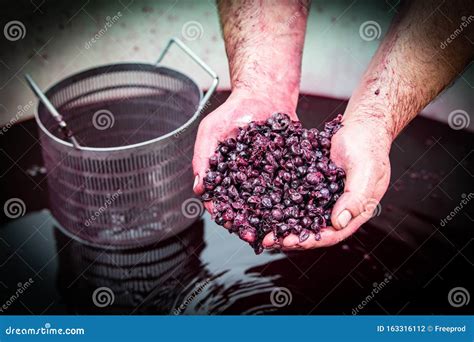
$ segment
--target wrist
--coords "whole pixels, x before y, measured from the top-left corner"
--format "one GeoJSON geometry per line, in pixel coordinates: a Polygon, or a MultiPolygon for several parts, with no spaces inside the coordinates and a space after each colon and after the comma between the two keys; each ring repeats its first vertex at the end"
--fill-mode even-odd
{"type": "Polygon", "coordinates": [[[232,91],[244,94],[250,94],[253,98],[257,97],[267,99],[271,102],[279,104],[290,108],[294,113],[298,100],[301,70],[301,49],[287,44],[281,44],[282,48],[278,52],[271,46],[272,42],[267,42],[261,46],[256,45],[239,50],[239,53],[229,55],[229,63],[232,91]],[[249,54],[248,51],[254,51],[249,54]]]}
{"type": "Polygon", "coordinates": [[[373,107],[367,108],[360,106],[345,111],[342,122],[343,126],[351,127],[362,134],[370,134],[370,140],[376,142],[378,149],[385,151],[388,155],[392,143],[396,136],[393,133],[393,129],[389,119],[384,115],[382,109],[378,110],[373,107]]]}
{"type": "Polygon", "coordinates": [[[234,97],[254,99],[260,100],[268,103],[271,107],[273,112],[280,112],[290,114],[290,115],[296,112],[296,108],[298,100],[299,85],[295,87],[287,83],[281,83],[277,84],[269,81],[271,80],[254,80],[251,82],[245,82],[241,81],[233,83],[232,88],[232,96],[234,97]]]}

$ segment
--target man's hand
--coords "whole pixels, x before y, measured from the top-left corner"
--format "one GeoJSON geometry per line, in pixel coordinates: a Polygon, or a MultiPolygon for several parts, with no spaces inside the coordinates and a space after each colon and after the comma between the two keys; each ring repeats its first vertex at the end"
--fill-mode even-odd
{"type": "MultiPolygon", "coordinates": [[[[194,188],[195,193],[202,194],[204,190],[203,185],[203,178],[209,166],[209,157],[213,155],[219,141],[223,141],[230,137],[235,137],[238,132],[237,128],[246,126],[250,121],[264,121],[274,113],[279,112],[287,113],[293,120],[297,120],[295,112],[295,104],[290,101],[284,102],[279,98],[270,96],[266,91],[260,94],[254,92],[240,91],[238,90],[233,92],[224,104],[204,118],[200,124],[195,145],[193,163],[193,167],[196,177],[194,188]]],[[[210,202],[206,202],[207,209],[210,210],[210,202]]]]}
{"type": "Polygon", "coordinates": [[[440,43],[450,36],[453,31],[459,28],[459,24],[463,17],[468,18],[474,12],[474,2],[465,0],[454,0],[449,2],[418,0],[408,2],[394,22],[372,60],[359,85],[352,95],[343,118],[343,126],[333,138],[330,158],[346,171],[347,178],[344,193],[338,200],[334,206],[331,219],[333,226],[323,229],[317,242],[314,234],[304,242],[299,244],[298,237],[291,235],[280,241],[273,241],[273,234],[267,235],[263,243],[267,247],[277,246],[286,249],[306,249],[333,245],[353,234],[361,225],[371,218],[373,211],[386,191],[390,177],[389,151],[392,142],[400,132],[432,99],[458,76],[474,56],[474,48],[468,42],[474,40],[474,26],[465,28],[460,36],[444,49],[440,48],[440,43]],[[428,18],[425,13],[432,13],[428,18]]]}
{"type": "Polygon", "coordinates": [[[343,116],[343,127],[332,137],[331,159],[346,171],[346,181],[343,195],[337,201],[333,209],[331,219],[334,226],[323,228],[317,237],[312,232],[308,239],[300,243],[298,235],[292,234],[281,240],[275,241],[273,233],[268,234],[263,241],[264,247],[269,248],[277,247],[287,250],[307,249],[334,245],[352,234],[363,224],[370,219],[380,200],[386,191],[390,178],[389,152],[391,143],[391,136],[380,121],[368,117],[364,120],[351,121],[347,116],[343,116]]]}

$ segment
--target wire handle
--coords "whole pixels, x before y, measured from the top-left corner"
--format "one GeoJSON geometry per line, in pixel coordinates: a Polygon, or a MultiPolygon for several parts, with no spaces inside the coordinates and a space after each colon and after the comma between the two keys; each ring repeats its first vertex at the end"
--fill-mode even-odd
{"type": "Polygon", "coordinates": [[[32,90],[39,99],[45,106],[49,112],[51,114],[58,124],[60,129],[63,133],[65,137],[71,141],[75,148],[80,149],[80,145],[67,125],[62,116],[56,109],[46,96],[41,90],[38,86],[28,74],[25,74],[25,78],[28,84],[32,90]]]}
{"type": "Polygon", "coordinates": [[[213,78],[212,84],[208,90],[204,95],[199,104],[198,110],[200,113],[204,106],[208,101],[216,89],[219,82],[219,78],[217,74],[198,56],[187,46],[183,43],[180,39],[173,37],[168,42],[166,46],[162,51],[155,65],[159,65],[167,53],[171,45],[175,44],[190,57],[207,73],[213,78]]]}

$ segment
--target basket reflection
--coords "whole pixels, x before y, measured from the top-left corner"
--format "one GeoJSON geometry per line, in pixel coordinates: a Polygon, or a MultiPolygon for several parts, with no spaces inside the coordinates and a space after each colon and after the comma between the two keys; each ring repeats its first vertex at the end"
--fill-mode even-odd
{"type": "Polygon", "coordinates": [[[125,314],[172,314],[176,300],[184,290],[194,283],[209,278],[207,272],[200,259],[200,255],[205,246],[203,221],[199,220],[184,231],[163,241],[144,247],[125,250],[107,249],[86,245],[62,233],[60,228],[55,230],[56,245],[59,258],[58,283],[61,295],[70,312],[85,314],[90,313],[125,314]]]}

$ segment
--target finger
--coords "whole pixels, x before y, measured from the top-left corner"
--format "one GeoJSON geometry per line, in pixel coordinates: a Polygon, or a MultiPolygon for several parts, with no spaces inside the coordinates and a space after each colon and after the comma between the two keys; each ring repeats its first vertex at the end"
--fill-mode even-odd
{"type": "Polygon", "coordinates": [[[310,232],[308,236],[304,241],[300,241],[299,237],[295,234],[291,234],[286,237],[283,241],[283,250],[306,249],[310,249],[329,246],[335,243],[331,236],[337,231],[330,227],[324,228],[317,234],[310,232]]]}
{"type": "Polygon", "coordinates": [[[356,163],[356,165],[346,169],[346,181],[343,194],[336,202],[332,211],[331,218],[332,225],[335,229],[339,230],[347,227],[352,220],[366,211],[368,204],[372,204],[379,199],[373,199],[373,194],[377,184],[378,180],[374,174],[375,166],[369,165],[362,163],[356,163]]]}
{"type": "Polygon", "coordinates": [[[269,233],[268,233],[264,238],[262,242],[263,247],[266,248],[272,248],[272,247],[275,243],[275,236],[273,232],[269,233]]]}
{"type": "Polygon", "coordinates": [[[303,250],[326,247],[332,246],[342,241],[351,235],[363,224],[365,219],[360,217],[360,216],[352,221],[344,230],[337,230],[332,227],[325,227],[317,234],[311,232],[306,240],[300,242],[298,236],[294,234],[288,235],[283,241],[282,250],[303,250]]]}
{"type": "Polygon", "coordinates": [[[369,220],[366,215],[360,215],[351,220],[350,222],[347,226],[347,227],[341,230],[335,230],[331,233],[329,237],[331,245],[337,244],[338,243],[344,240],[356,232],[363,224],[369,220]]]}
{"type": "Polygon", "coordinates": [[[203,181],[206,171],[209,167],[209,159],[213,154],[217,146],[217,140],[210,129],[205,123],[205,121],[202,121],[199,127],[196,139],[194,150],[193,160],[192,162],[194,175],[195,177],[193,186],[193,190],[197,195],[201,195],[204,191],[203,181]]]}
{"type": "Polygon", "coordinates": [[[209,213],[213,214],[213,206],[212,201],[206,201],[205,203],[204,201],[204,206],[209,213]]]}
{"type": "Polygon", "coordinates": [[[282,244],[282,239],[280,238],[276,238],[273,232],[269,232],[264,238],[262,242],[262,246],[267,249],[276,248],[281,248],[282,244]]]}

